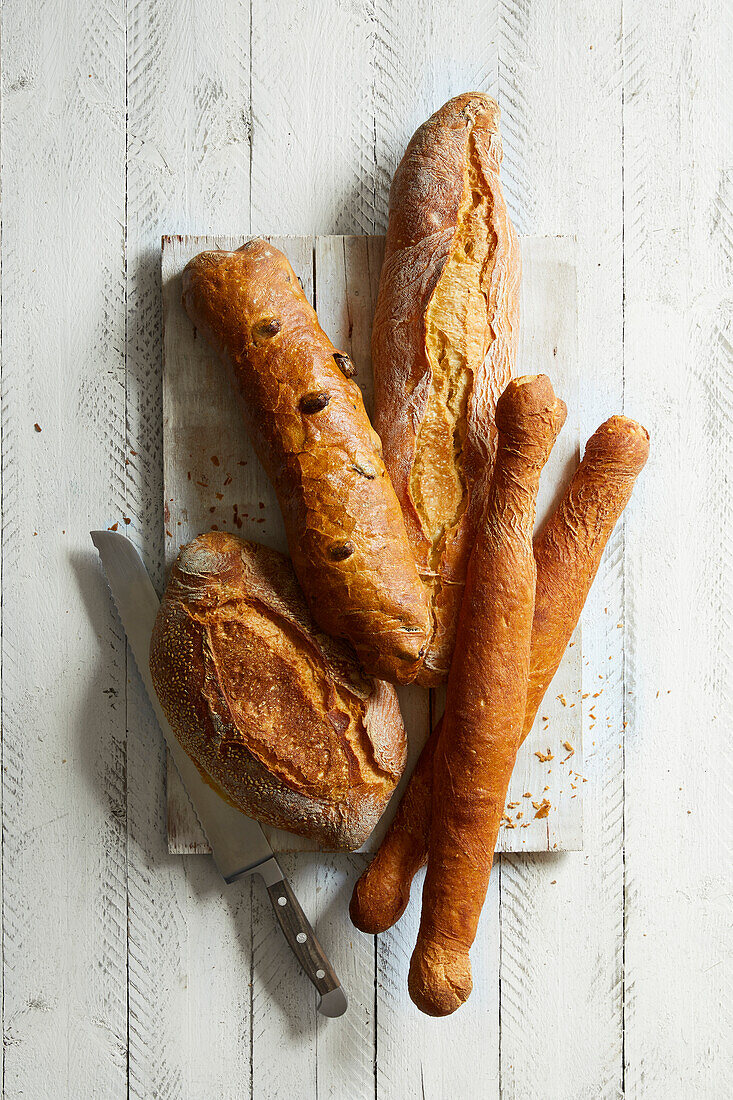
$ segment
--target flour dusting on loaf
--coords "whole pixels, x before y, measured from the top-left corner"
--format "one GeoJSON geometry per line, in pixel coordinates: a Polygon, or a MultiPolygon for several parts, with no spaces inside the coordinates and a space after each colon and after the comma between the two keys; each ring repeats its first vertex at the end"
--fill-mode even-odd
{"type": "Polygon", "coordinates": [[[407,744],[394,688],[363,674],[350,647],[321,633],[307,607],[288,559],[275,551],[221,532],[210,532],[184,547],[177,559],[155,625],[151,646],[151,673],[161,704],[177,737],[209,782],[242,811],[270,824],[312,838],[329,849],[356,849],[365,841],[381,815],[404,768],[407,744]]]}

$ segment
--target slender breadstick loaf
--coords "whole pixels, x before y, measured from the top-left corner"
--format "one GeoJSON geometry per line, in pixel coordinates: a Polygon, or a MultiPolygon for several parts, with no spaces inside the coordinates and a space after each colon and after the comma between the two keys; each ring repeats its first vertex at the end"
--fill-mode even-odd
{"type": "MultiPolygon", "coordinates": [[[[601,425],[589,440],[584,457],[562,499],[534,543],[537,579],[531,648],[530,669],[523,738],[530,732],[538,709],[578,621],[610,534],[629,500],[635,481],[648,459],[649,435],[641,425],[624,416],[614,416],[601,425]]],[[[384,931],[398,921],[408,904],[412,879],[427,858],[431,799],[433,758],[441,726],[439,722],[423,749],[395,817],[375,857],[355,886],[350,909],[353,924],[372,935],[384,931]]]]}
{"type": "Polygon", "coordinates": [[[416,131],[395,174],[390,193],[388,234],[373,328],[372,355],[375,382],[374,425],[383,442],[385,460],[401,506],[415,559],[429,593],[433,632],[417,680],[427,687],[444,681],[448,674],[469,555],[485,506],[495,442],[494,407],[515,369],[518,337],[520,253],[516,234],[510,220],[499,179],[502,150],[497,102],[482,93],[472,92],[450,99],[416,131]]]}
{"type": "Polygon", "coordinates": [[[471,556],[448,685],[442,732],[435,751],[430,842],[419,935],[410,966],[408,987],[415,1005],[428,1015],[441,1016],[454,1012],[466,999],[472,989],[469,956],[489,881],[492,858],[510,777],[522,735],[529,673],[536,576],[532,537],[540,475],[565,416],[565,404],[555,397],[549,378],[540,374],[511,381],[496,405],[498,446],[485,515],[471,556]]]}
{"type": "Polygon", "coordinates": [[[266,241],[254,239],[234,252],[216,251],[201,253],[188,264],[183,274],[183,302],[188,315],[228,367],[249,435],[275,490],[282,512],[293,566],[314,619],[326,633],[350,640],[369,675],[402,683],[414,679],[426,648],[429,625],[428,600],[412,555],[398,502],[382,459],[380,440],[370,425],[349,357],[334,346],[321,328],[286,257],[266,241]]]}

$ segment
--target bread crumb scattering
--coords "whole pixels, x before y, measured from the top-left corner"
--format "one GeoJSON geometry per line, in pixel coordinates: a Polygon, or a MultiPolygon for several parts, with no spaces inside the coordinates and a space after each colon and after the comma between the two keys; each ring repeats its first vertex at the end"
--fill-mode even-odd
{"type": "Polygon", "coordinates": [[[559,694],[558,694],[557,698],[561,703],[563,706],[567,706],[567,702],[565,697],[563,693],[559,694]]]}
{"type": "Polygon", "coordinates": [[[550,761],[554,759],[554,756],[548,746],[547,752],[543,753],[540,751],[536,751],[535,755],[541,762],[545,762],[550,761]]]}

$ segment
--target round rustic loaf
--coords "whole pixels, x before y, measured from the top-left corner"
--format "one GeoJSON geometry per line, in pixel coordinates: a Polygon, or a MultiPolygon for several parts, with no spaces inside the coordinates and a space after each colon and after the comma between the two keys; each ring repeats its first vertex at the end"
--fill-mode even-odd
{"type": "Polygon", "coordinates": [[[241,811],[266,823],[315,839],[326,848],[352,850],[362,845],[379,819],[405,766],[406,739],[394,687],[363,675],[351,647],[320,633],[306,604],[289,560],[278,552],[222,532],[210,532],[184,547],[175,563],[153,631],[150,656],[152,678],[162,706],[174,732],[205,778],[241,811]]]}

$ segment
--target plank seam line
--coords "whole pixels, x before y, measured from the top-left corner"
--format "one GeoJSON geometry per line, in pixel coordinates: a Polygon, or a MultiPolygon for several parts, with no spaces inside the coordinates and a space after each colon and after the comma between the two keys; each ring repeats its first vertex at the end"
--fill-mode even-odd
{"type": "MultiPolygon", "coordinates": [[[[622,878],[621,901],[621,1067],[621,1096],[626,1097],[626,905],[627,875],[625,841],[626,819],[626,704],[627,697],[626,592],[626,527],[624,519],[621,536],[622,588],[621,593],[624,623],[621,683],[622,697],[621,784],[622,878]]],[[[621,203],[622,210],[621,227],[622,268],[621,273],[622,290],[621,332],[621,396],[622,412],[625,412],[626,297],[626,265],[625,220],[626,193],[625,188],[625,110],[626,104],[625,89],[625,27],[624,23],[625,3],[621,0],[620,12],[621,86],[621,203]]]]}
{"type": "MultiPolygon", "coordinates": [[[[4,725],[2,720],[4,712],[3,667],[4,641],[3,631],[4,613],[4,585],[0,584],[0,807],[2,814],[0,825],[0,925],[0,1026],[2,1030],[1,1059],[2,1097],[6,1096],[5,1077],[6,1070],[5,1055],[5,970],[4,875],[5,857],[4,800],[2,788],[5,773],[4,762],[4,725]]],[[[4,516],[4,433],[0,438],[0,582],[2,578],[2,565],[4,558],[4,535],[5,531],[4,516]]],[[[3,312],[2,251],[0,247],[0,406],[5,393],[3,328],[2,324],[3,312]]],[[[0,169],[3,162],[2,140],[4,131],[3,97],[0,92],[0,169]]],[[[0,246],[3,235],[3,205],[0,201],[0,246]]],[[[2,15],[4,8],[0,7],[0,44],[2,41],[2,15]]],[[[0,199],[4,181],[0,177],[0,199]]]]}
{"type": "MultiPolygon", "coordinates": [[[[127,1100],[130,1100],[130,1045],[131,1023],[130,984],[131,971],[130,960],[130,888],[129,865],[129,805],[128,782],[129,747],[129,689],[128,646],[125,638],[124,653],[125,681],[125,755],[124,774],[125,796],[125,887],[126,977],[125,988],[126,1010],[126,1048],[125,1055],[127,1100]]],[[[127,9],[125,15],[125,165],[124,198],[123,260],[124,300],[124,322],[125,432],[126,454],[132,449],[129,429],[128,340],[128,316],[129,294],[128,269],[128,237],[129,231],[128,210],[129,156],[129,24],[127,9]]],[[[130,478],[126,477],[124,482],[126,503],[129,511],[130,502],[127,498],[130,478]]]]}
{"type": "Polygon", "coordinates": [[[375,1100],[378,1100],[378,983],[379,961],[378,956],[379,934],[373,937],[374,945],[374,979],[373,983],[374,997],[374,1043],[373,1062],[374,1094],[375,1100]]]}
{"type": "Polygon", "coordinates": [[[254,925],[253,914],[254,904],[253,900],[254,886],[254,876],[249,874],[250,924],[250,998],[249,1028],[250,1096],[250,1100],[254,1100],[253,1082],[254,1068],[254,1029],[253,1025],[254,1011],[254,925]]]}
{"type": "Polygon", "coordinates": [[[502,961],[503,925],[501,899],[502,895],[502,878],[503,856],[499,852],[497,860],[497,871],[498,911],[497,915],[498,931],[498,967],[497,971],[498,981],[497,989],[498,997],[498,1019],[497,1023],[498,1033],[497,1051],[498,1069],[497,1075],[498,1083],[498,1093],[500,1100],[504,1097],[502,1074],[503,1063],[502,1056],[502,1023],[503,1019],[502,1006],[502,961]]]}
{"type": "Polygon", "coordinates": [[[253,138],[254,122],[252,89],[253,85],[253,79],[252,75],[253,67],[253,0],[250,0],[249,7],[249,230],[248,235],[251,236],[252,232],[252,178],[253,156],[253,138]]]}

